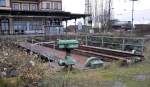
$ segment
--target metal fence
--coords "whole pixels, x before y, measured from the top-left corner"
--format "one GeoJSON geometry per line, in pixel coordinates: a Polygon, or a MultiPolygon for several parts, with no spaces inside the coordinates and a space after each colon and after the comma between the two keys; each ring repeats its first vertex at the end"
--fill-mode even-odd
{"type": "Polygon", "coordinates": [[[52,38],[49,38],[54,40],[59,39],[75,39],[80,40],[80,42],[84,45],[91,46],[100,47],[112,49],[126,51],[130,51],[130,52],[134,50],[138,53],[141,53],[139,54],[143,53],[144,49],[145,40],[144,38],[130,37],[116,37],[106,36],[102,36],[86,35],[59,35],[57,36],[49,36],[52,38]]]}

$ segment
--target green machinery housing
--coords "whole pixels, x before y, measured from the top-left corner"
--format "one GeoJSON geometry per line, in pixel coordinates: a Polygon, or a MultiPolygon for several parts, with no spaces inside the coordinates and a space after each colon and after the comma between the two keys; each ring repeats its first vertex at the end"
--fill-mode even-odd
{"type": "Polygon", "coordinates": [[[59,40],[58,39],[57,44],[59,48],[60,49],[64,49],[66,51],[66,55],[64,59],[61,60],[57,63],[61,66],[65,66],[66,68],[70,67],[71,69],[73,64],[74,66],[76,63],[76,61],[72,58],[71,54],[71,50],[72,50],[79,47],[79,41],[77,40],[59,40]]]}

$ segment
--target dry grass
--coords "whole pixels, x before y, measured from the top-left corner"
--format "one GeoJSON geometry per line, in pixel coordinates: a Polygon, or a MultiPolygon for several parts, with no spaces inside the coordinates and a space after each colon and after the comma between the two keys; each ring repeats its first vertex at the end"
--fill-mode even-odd
{"type": "Polygon", "coordinates": [[[33,85],[33,86],[37,85],[36,83],[42,78],[44,71],[45,70],[47,69],[46,65],[45,65],[41,62],[37,56],[38,55],[30,55],[25,51],[21,49],[20,49],[15,45],[13,44],[14,40],[1,40],[0,45],[0,72],[4,72],[7,73],[7,75],[3,77],[0,78],[0,87],[9,87],[11,84],[11,87],[23,87],[29,85],[33,85]],[[14,70],[16,71],[15,76],[12,76],[14,77],[8,75],[7,71],[8,72],[12,72],[10,71],[14,70]],[[32,61],[36,64],[34,65],[33,65],[29,62],[32,61]]]}

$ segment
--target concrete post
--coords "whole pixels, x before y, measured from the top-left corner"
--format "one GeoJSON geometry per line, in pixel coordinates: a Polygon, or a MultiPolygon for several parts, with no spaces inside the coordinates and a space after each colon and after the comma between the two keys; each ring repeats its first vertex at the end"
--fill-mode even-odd
{"type": "Polygon", "coordinates": [[[88,34],[85,35],[86,41],[85,39],[86,43],[85,43],[87,47],[88,45],[88,34]]]}
{"type": "Polygon", "coordinates": [[[125,38],[122,38],[123,42],[122,43],[122,49],[124,52],[125,48],[125,38]]]}
{"type": "Polygon", "coordinates": [[[142,54],[144,52],[144,48],[145,40],[144,38],[142,41],[142,54]]]}
{"type": "Polygon", "coordinates": [[[102,47],[104,47],[104,37],[102,36],[101,38],[102,42],[100,43],[102,43],[102,47]]]}

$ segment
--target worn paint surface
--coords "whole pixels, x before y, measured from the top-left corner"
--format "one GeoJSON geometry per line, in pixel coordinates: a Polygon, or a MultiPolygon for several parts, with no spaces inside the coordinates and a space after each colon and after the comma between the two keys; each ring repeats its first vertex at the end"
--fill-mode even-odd
{"type": "MultiPolygon", "coordinates": [[[[34,45],[30,43],[26,42],[22,42],[20,43],[19,44],[19,45],[28,49],[31,49],[37,53],[43,54],[46,55],[55,55],[59,58],[64,58],[66,54],[66,52],[62,51],[55,50],[51,48],[46,47],[38,45],[34,45]]],[[[85,63],[86,59],[86,57],[84,56],[73,54],[72,55],[72,56],[78,63],[83,64],[85,63]]]]}

